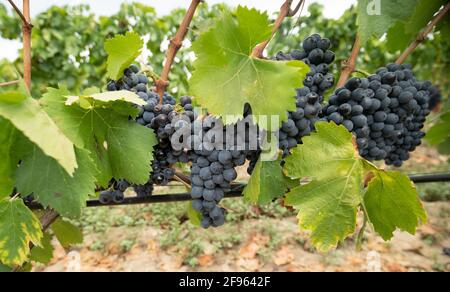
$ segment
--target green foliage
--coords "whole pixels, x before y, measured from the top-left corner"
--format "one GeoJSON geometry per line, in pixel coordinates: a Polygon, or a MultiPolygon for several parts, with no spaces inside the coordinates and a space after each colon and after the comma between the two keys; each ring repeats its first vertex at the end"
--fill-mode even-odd
{"type": "Polygon", "coordinates": [[[450,155],[450,103],[447,103],[438,119],[437,120],[428,131],[425,138],[431,145],[435,145],[438,148],[439,152],[445,155],[450,155]]]}
{"type": "Polygon", "coordinates": [[[4,5],[0,5],[0,17],[2,25],[0,27],[0,34],[3,38],[10,39],[15,39],[21,35],[21,26],[17,24],[21,21],[19,17],[16,13],[12,12],[8,12],[8,11],[4,5]]]}
{"type": "MultiPolygon", "coordinates": [[[[252,50],[255,46],[268,38],[272,32],[268,16],[259,12],[242,7],[237,7],[236,21],[230,13],[221,18],[208,32],[202,34],[193,45],[193,49],[198,57],[194,64],[195,70],[190,81],[191,92],[201,105],[214,115],[221,116],[226,124],[234,123],[243,116],[244,105],[248,103],[252,106],[253,114],[257,116],[262,115],[267,116],[276,115],[280,117],[280,123],[272,126],[277,129],[282,121],[287,120],[287,110],[291,111],[295,110],[295,100],[293,96],[299,80],[304,78],[309,69],[303,62],[278,62],[258,59],[251,56],[252,50]]],[[[271,129],[272,125],[259,125],[265,129],[271,129]]]]}
{"type": "Polygon", "coordinates": [[[417,4],[414,8],[413,12],[409,18],[402,21],[398,21],[388,32],[388,49],[392,52],[405,49],[414,39],[417,35],[429,22],[432,18],[434,14],[438,11],[441,6],[447,2],[446,0],[419,0],[417,4]]]}
{"type": "Polygon", "coordinates": [[[243,192],[244,198],[247,202],[261,204],[266,204],[271,202],[275,199],[282,197],[285,193],[287,189],[286,181],[287,179],[284,175],[280,164],[280,160],[270,161],[263,161],[260,159],[257,163],[250,179],[246,187],[243,192]]]}
{"type": "Polygon", "coordinates": [[[298,216],[300,228],[311,231],[311,239],[314,246],[321,251],[327,251],[334,247],[341,241],[355,232],[357,211],[361,210],[367,214],[376,231],[386,240],[391,239],[393,231],[397,228],[414,233],[420,221],[426,221],[425,211],[419,202],[417,192],[410,180],[404,175],[394,172],[382,172],[359,156],[358,151],[354,145],[354,137],[342,126],[338,126],[333,123],[318,122],[316,126],[316,132],[310,136],[303,139],[303,145],[299,145],[286,160],[285,171],[291,178],[310,178],[311,182],[293,189],[286,196],[286,205],[292,206],[299,211],[298,216]],[[369,174],[376,177],[366,190],[365,181],[369,174]]]}
{"type": "Polygon", "coordinates": [[[39,245],[43,236],[41,229],[41,225],[39,221],[31,211],[26,207],[21,199],[4,199],[0,201],[0,262],[8,266],[22,265],[28,258],[29,252],[29,244],[39,245]]]}
{"type": "Polygon", "coordinates": [[[4,103],[13,104],[18,104],[24,101],[27,97],[24,93],[16,91],[8,91],[0,93],[0,102],[4,103]]]}
{"type": "Polygon", "coordinates": [[[321,251],[326,251],[336,246],[338,242],[354,233],[356,226],[356,217],[358,206],[361,202],[363,186],[362,179],[362,161],[358,158],[352,142],[352,135],[344,127],[321,122],[316,124],[317,133],[303,139],[303,146],[295,149],[292,156],[287,158],[285,168],[288,175],[293,178],[301,178],[308,177],[314,180],[310,183],[293,189],[286,197],[286,205],[293,206],[299,210],[298,219],[301,228],[312,231],[311,238],[313,244],[321,251]]]}
{"type": "Polygon", "coordinates": [[[66,88],[60,89],[49,89],[41,101],[45,109],[52,118],[59,121],[59,127],[74,143],[78,147],[88,150],[92,159],[99,170],[97,180],[100,185],[106,186],[111,179],[125,179],[132,183],[141,184],[147,182],[151,169],[150,165],[153,155],[153,147],[158,142],[152,130],[137,124],[129,119],[129,110],[124,110],[124,104],[120,102],[95,102],[85,109],[77,104],[66,106],[66,97],[70,95],[66,88]],[[132,157],[128,153],[133,153],[132,157]]]}
{"type": "Polygon", "coordinates": [[[67,221],[62,219],[59,219],[50,226],[52,230],[59,242],[65,249],[73,245],[80,244],[83,242],[83,235],[81,231],[78,227],[67,221]]]}
{"type": "Polygon", "coordinates": [[[399,21],[401,21],[409,19],[413,13],[418,0],[382,0],[378,1],[366,0],[358,0],[358,24],[359,28],[358,31],[362,43],[364,44],[373,36],[380,39],[387,31],[399,21]]]}
{"type": "Polygon", "coordinates": [[[105,50],[108,54],[107,67],[107,76],[114,80],[118,80],[122,76],[123,72],[140,54],[143,46],[143,42],[138,34],[129,32],[124,35],[119,35],[105,42],[105,50]]]}
{"type": "MultiPolygon", "coordinates": [[[[8,120],[32,142],[38,146],[45,154],[55,159],[64,169],[67,173],[71,175],[77,166],[77,162],[75,156],[73,144],[60,130],[54,122],[41,107],[38,102],[30,97],[28,97],[20,103],[0,102],[0,116],[8,120]]],[[[24,94],[18,91],[17,94],[24,94]]]]}
{"type": "Polygon", "coordinates": [[[76,149],[76,154],[79,166],[71,178],[55,160],[47,156],[35,147],[30,147],[30,152],[26,154],[15,175],[16,185],[18,192],[22,194],[34,194],[37,200],[46,207],[48,206],[59,212],[62,216],[73,217],[77,217],[81,215],[82,209],[86,206],[86,202],[90,195],[95,194],[95,179],[97,172],[96,166],[92,161],[87,150],[76,149]]]}
{"type": "Polygon", "coordinates": [[[49,264],[53,257],[54,248],[51,242],[52,238],[52,236],[48,233],[44,233],[44,235],[41,242],[41,246],[37,246],[35,247],[31,250],[30,259],[31,261],[41,263],[45,265],[49,264]]]}
{"type": "Polygon", "coordinates": [[[187,215],[189,219],[189,222],[193,225],[199,227],[201,226],[202,214],[199,212],[193,209],[192,202],[189,202],[188,205],[187,211],[187,215]]]}
{"type": "Polygon", "coordinates": [[[433,145],[437,145],[443,143],[449,138],[450,138],[450,110],[449,112],[443,113],[440,118],[438,122],[429,130],[426,137],[427,141],[433,145]]]}
{"type": "MultiPolygon", "coordinates": [[[[103,88],[106,83],[106,66],[104,60],[108,57],[102,44],[104,40],[131,31],[150,37],[145,47],[150,53],[149,68],[154,72],[161,72],[166,48],[160,44],[169,37],[174,35],[184,13],[184,9],[177,9],[165,16],[157,16],[154,8],[138,3],[124,3],[116,14],[106,17],[99,17],[89,10],[88,5],[53,7],[43,12],[33,19],[34,28],[33,33],[33,94],[38,97],[48,86],[56,87],[60,84],[66,85],[70,91],[77,92],[92,86],[103,88]]],[[[357,10],[353,8],[346,11],[340,19],[324,18],[322,5],[313,2],[300,18],[286,18],[279,32],[269,46],[269,57],[281,50],[286,51],[296,49],[304,38],[313,33],[320,33],[332,40],[333,49],[337,54],[337,62],[333,69],[335,76],[339,72],[341,61],[347,58],[357,30],[355,19],[357,10]]],[[[439,33],[434,35],[433,39],[429,38],[415,50],[410,59],[415,67],[415,71],[421,80],[431,80],[435,83],[445,87],[444,94],[449,91],[446,82],[450,77],[449,37],[445,37],[445,31],[449,32],[450,14],[438,27],[439,33]]],[[[395,60],[396,56],[389,53],[385,41],[369,39],[358,59],[358,67],[368,72],[374,72],[377,68],[395,60]]],[[[191,54],[189,48],[184,46],[178,54],[170,75],[171,85],[170,92],[185,95],[187,91],[189,73],[193,71],[191,54]]],[[[187,39],[194,41],[199,34],[209,29],[217,18],[231,10],[225,5],[213,5],[201,4],[188,32],[187,39]]],[[[6,23],[0,27],[0,36],[21,41],[20,22],[14,13],[0,13],[0,23],[6,23]]],[[[22,58],[20,53],[14,64],[0,60],[0,82],[18,79],[15,70],[22,70],[22,58]]],[[[5,6],[0,2],[1,9],[5,6]]]]}
{"type": "Polygon", "coordinates": [[[12,177],[14,166],[10,154],[12,150],[14,137],[14,128],[12,124],[0,118],[0,157],[2,157],[2,162],[0,165],[0,200],[8,196],[12,193],[14,186],[14,182],[12,177]]]}
{"type": "Polygon", "coordinates": [[[389,240],[393,238],[393,233],[397,228],[415,235],[419,221],[426,224],[427,216],[421,204],[414,186],[406,175],[398,172],[392,172],[376,171],[374,179],[369,184],[366,192],[364,196],[364,203],[369,219],[372,223],[376,232],[385,240],[389,240]]]}

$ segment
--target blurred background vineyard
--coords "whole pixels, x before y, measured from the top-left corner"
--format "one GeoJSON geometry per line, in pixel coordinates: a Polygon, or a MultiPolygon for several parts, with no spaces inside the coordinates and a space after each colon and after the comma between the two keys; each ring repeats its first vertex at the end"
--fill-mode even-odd
{"type": "MultiPolygon", "coordinates": [[[[394,271],[450,271],[449,248],[450,184],[441,183],[419,186],[419,192],[430,215],[430,222],[421,228],[416,237],[400,234],[390,243],[383,243],[368,230],[364,250],[356,254],[352,240],[342,244],[337,251],[327,255],[317,254],[308,243],[306,235],[298,231],[294,214],[277,204],[264,207],[248,206],[240,200],[227,200],[224,204],[229,211],[228,224],[222,229],[211,231],[199,230],[188,222],[186,215],[187,205],[182,203],[145,206],[92,209],[86,210],[83,219],[74,223],[81,227],[86,240],[82,245],[67,250],[55,243],[56,257],[48,267],[37,266],[37,270],[67,270],[71,259],[67,254],[81,256],[83,270],[116,270],[133,271],[186,270],[299,271],[366,270],[369,251],[380,255],[381,270],[394,271]]],[[[74,93],[90,87],[106,88],[106,53],[103,47],[104,39],[133,30],[145,37],[147,50],[139,61],[155,72],[161,72],[169,37],[174,34],[185,13],[184,9],[176,9],[165,15],[159,15],[154,8],[140,3],[124,3],[119,11],[109,16],[98,16],[88,5],[52,6],[34,17],[32,60],[33,96],[39,98],[46,88],[64,84],[74,93]]],[[[313,2],[300,17],[287,19],[280,32],[269,46],[267,56],[273,56],[279,51],[287,52],[297,48],[305,37],[315,32],[330,38],[337,56],[334,69],[335,77],[339,75],[341,62],[348,57],[356,32],[356,8],[351,6],[339,19],[323,17],[324,6],[313,2]]],[[[414,65],[416,76],[423,80],[430,80],[440,88],[445,100],[450,94],[450,39],[434,41],[438,34],[429,38],[413,52],[408,61],[414,65]]],[[[224,4],[202,5],[194,20],[188,35],[172,69],[170,90],[176,97],[188,93],[187,81],[190,76],[194,57],[189,48],[191,41],[215,19],[231,8],[224,4]]],[[[450,171],[448,156],[439,154],[434,148],[423,145],[401,171],[412,173],[450,171]]],[[[357,64],[359,71],[374,72],[377,68],[395,60],[401,51],[388,51],[385,39],[370,41],[360,53],[357,64]]],[[[20,19],[1,2],[0,7],[0,38],[21,41],[20,19]]],[[[20,51],[16,60],[4,59],[0,49],[0,82],[15,80],[22,74],[20,51]]],[[[159,189],[159,193],[180,191],[180,185],[159,189]]],[[[243,170],[239,179],[245,182],[246,178],[243,170]]],[[[430,124],[435,119],[435,115],[430,118],[430,124]]]]}

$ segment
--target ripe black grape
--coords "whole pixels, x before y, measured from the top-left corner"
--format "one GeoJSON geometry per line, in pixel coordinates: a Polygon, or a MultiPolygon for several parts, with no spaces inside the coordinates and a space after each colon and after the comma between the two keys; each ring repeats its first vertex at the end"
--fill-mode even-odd
{"type": "Polygon", "coordinates": [[[344,87],[336,90],[334,95],[330,97],[329,102],[323,112],[323,116],[329,121],[344,125],[347,129],[355,134],[357,138],[357,144],[361,155],[369,161],[384,160],[388,165],[401,166],[410,156],[409,152],[413,151],[421,144],[421,140],[425,135],[422,131],[426,118],[429,114],[433,95],[437,94],[437,89],[428,82],[421,82],[415,78],[410,65],[389,64],[385,67],[378,69],[376,74],[366,78],[352,78],[348,80],[344,87]]]}
{"type": "MultiPolygon", "coordinates": [[[[279,134],[279,145],[284,157],[290,155],[290,150],[298,145],[303,137],[309,135],[314,129],[314,124],[318,121],[322,111],[323,96],[325,92],[334,86],[334,77],[330,72],[330,65],[335,61],[335,54],[330,50],[331,44],[330,40],[315,34],[305,39],[301,50],[295,50],[289,54],[286,54],[281,52],[276,55],[274,59],[279,61],[296,60],[301,60],[310,66],[310,70],[302,84],[303,87],[297,90],[296,102],[297,110],[289,113],[288,121],[283,123],[282,127],[279,134]]],[[[347,111],[352,110],[348,106],[347,111]]]]}

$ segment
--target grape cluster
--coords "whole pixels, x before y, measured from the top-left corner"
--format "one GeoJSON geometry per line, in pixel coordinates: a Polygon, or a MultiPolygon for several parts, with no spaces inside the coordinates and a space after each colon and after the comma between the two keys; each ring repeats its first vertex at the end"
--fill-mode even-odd
{"type": "Polygon", "coordinates": [[[172,152],[170,141],[170,136],[174,131],[171,122],[172,118],[177,114],[174,109],[176,102],[175,98],[165,93],[162,100],[162,104],[160,104],[160,98],[158,94],[148,89],[149,79],[144,75],[139,73],[139,66],[132,65],[124,71],[124,75],[119,81],[110,81],[107,86],[109,91],[118,90],[128,90],[136,93],[142,99],[147,102],[145,106],[139,106],[139,114],[136,120],[138,124],[145,126],[154,130],[157,135],[159,142],[154,151],[155,158],[152,163],[152,167],[153,171],[151,175],[150,181],[157,185],[167,185],[173,179],[175,172],[170,166],[179,160],[169,159],[172,152]]]}
{"type": "Polygon", "coordinates": [[[361,155],[369,161],[380,160],[385,160],[386,164],[400,167],[410,156],[409,152],[413,151],[421,144],[421,140],[425,134],[421,131],[427,116],[430,112],[429,105],[432,86],[430,82],[420,82],[415,78],[410,65],[389,64],[385,67],[379,69],[376,74],[366,78],[353,78],[347,81],[344,87],[337,90],[334,95],[330,97],[329,103],[324,110],[324,115],[326,119],[342,125],[357,136],[357,144],[361,155]]]}
{"type": "MultiPolygon", "coordinates": [[[[237,131],[233,131],[233,137],[227,137],[228,133],[220,120],[208,115],[203,122],[197,120],[192,127],[192,134],[186,143],[191,143],[193,151],[191,155],[192,162],[191,173],[193,208],[202,213],[203,216],[201,224],[203,228],[218,227],[224,224],[225,220],[225,210],[216,205],[224,198],[225,192],[231,189],[231,184],[237,177],[236,167],[244,165],[246,161],[247,150],[226,150],[226,143],[227,139],[236,139],[237,131]]],[[[233,141],[227,140],[234,145],[233,141]]]]}
{"type": "Polygon", "coordinates": [[[317,33],[303,40],[302,50],[295,50],[288,54],[280,52],[276,55],[275,59],[280,61],[297,60],[303,61],[310,67],[310,71],[303,82],[303,87],[298,89],[296,98],[297,102],[297,110],[289,113],[288,121],[284,122],[280,131],[279,136],[280,149],[283,151],[283,156],[288,156],[291,149],[296,147],[301,141],[302,137],[309,135],[314,129],[314,125],[322,111],[323,94],[328,90],[334,86],[334,77],[330,72],[330,65],[335,61],[335,53],[330,50],[331,44],[330,39],[320,37],[317,33]]]}

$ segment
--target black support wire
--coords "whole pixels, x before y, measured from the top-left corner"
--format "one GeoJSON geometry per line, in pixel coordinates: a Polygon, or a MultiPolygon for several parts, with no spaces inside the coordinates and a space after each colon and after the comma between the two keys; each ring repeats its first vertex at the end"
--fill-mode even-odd
{"type": "MultiPolygon", "coordinates": [[[[179,194],[155,195],[144,197],[133,197],[125,198],[124,202],[118,203],[103,204],[96,200],[91,200],[87,201],[87,207],[95,207],[116,206],[129,205],[152,204],[162,203],[185,202],[191,200],[191,195],[188,193],[181,193],[179,194]]],[[[427,183],[446,182],[450,182],[450,173],[437,173],[435,174],[413,174],[409,176],[412,181],[417,184],[427,183]]],[[[245,187],[246,186],[243,184],[233,186],[233,190],[229,192],[225,195],[225,198],[234,198],[243,197],[242,192],[245,187]]],[[[26,205],[31,209],[36,210],[42,209],[41,205],[36,203],[30,203],[26,205]]]]}

